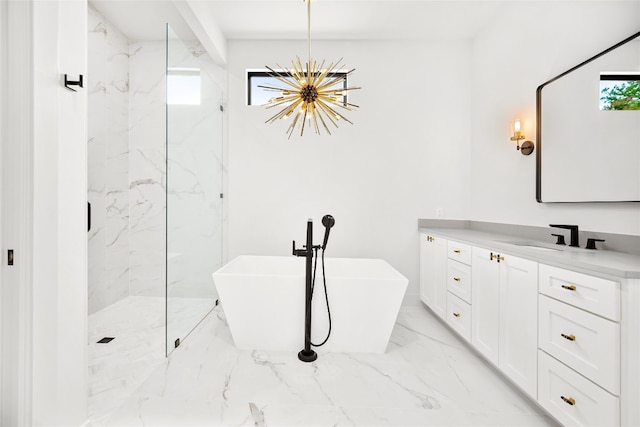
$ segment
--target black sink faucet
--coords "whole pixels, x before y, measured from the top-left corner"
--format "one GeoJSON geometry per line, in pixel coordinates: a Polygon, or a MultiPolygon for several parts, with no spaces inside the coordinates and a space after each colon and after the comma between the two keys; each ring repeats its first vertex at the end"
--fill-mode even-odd
{"type": "Polygon", "coordinates": [[[571,230],[570,231],[570,245],[568,246],[575,247],[579,247],[579,243],[578,226],[576,225],[551,224],[550,224],[550,227],[565,229],[571,230]]]}

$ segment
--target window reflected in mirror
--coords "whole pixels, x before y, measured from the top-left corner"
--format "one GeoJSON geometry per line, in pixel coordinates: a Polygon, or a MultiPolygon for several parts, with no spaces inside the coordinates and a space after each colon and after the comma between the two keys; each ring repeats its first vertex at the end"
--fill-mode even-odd
{"type": "Polygon", "coordinates": [[[640,110],[640,74],[636,73],[600,73],[600,110],[606,111],[625,110],[640,110]]]}

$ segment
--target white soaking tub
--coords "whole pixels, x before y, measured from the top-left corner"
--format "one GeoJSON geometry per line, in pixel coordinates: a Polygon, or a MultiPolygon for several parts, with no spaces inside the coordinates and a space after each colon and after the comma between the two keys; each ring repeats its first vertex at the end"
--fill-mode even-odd
{"type": "MultiPolygon", "coordinates": [[[[300,351],[304,346],[305,302],[305,258],[292,256],[239,256],[212,274],[236,348],[247,350],[300,351]]],[[[332,319],[332,329],[331,336],[325,345],[319,348],[323,352],[347,352],[384,353],[409,281],[387,263],[379,259],[361,259],[325,258],[327,277],[327,287],[332,319]]],[[[328,323],[322,276],[322,264],[319,258],[312,308],[312,343],[321,343],[327,335],[328,323]]]]}

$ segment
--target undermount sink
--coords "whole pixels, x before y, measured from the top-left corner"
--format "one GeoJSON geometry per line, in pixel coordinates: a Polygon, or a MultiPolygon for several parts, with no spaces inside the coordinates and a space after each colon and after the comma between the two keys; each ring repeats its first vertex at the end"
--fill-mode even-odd
{"type": "Polygon", "coordinates": [[[526,241],[499,241],[502,243],[510,244],[516,246],[542,251],[561,251],[561,249],[557,248],[553,248],[545,246],[542,246],[536,242],[526,241]]]}

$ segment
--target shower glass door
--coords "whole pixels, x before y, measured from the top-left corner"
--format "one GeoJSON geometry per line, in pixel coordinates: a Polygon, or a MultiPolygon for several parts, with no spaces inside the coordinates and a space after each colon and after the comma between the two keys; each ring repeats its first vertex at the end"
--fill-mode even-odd
{"type": "Polygon", "coordinates": [[[166,115],[167,166],[166,185],[167,193],[166,304],[166,354],[171,353],[179,344],[214,307],[217,296],[211,276],[222,264],[222,112],[220,107],[223,93],[213,78],[212,63],[199,42],[183,42],[167,24],[166,54],[167,60],[166,76],[167,90],[166,115]]]}

